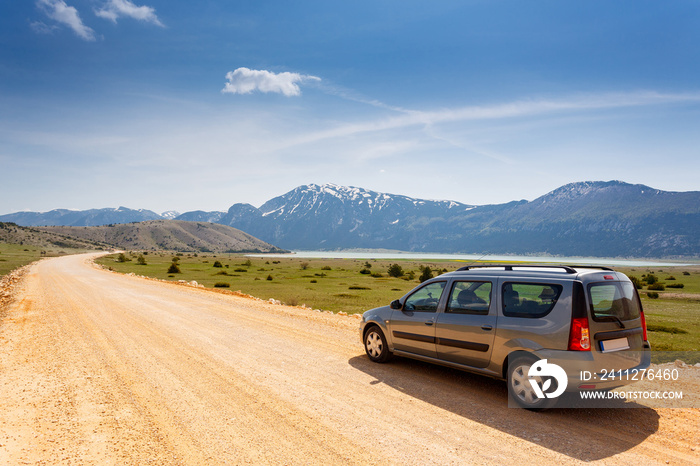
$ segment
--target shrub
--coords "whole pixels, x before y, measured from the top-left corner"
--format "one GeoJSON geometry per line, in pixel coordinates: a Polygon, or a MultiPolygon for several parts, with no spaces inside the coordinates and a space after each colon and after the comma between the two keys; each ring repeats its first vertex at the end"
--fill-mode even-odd
{"type": "Polygon", "coordinates": [[[371,274],[372,272],[368,268],[364,268],[362,269],[361,269],[359,273],[362,274],[371,274]]]}
{"type": "Polygon", "coordinates": [[[652,285],[656,283],[657,283],[658,280],[656,276],[652,273],[651,273],[647,275],[646,276],[645,280],[648,285],[652,285]]]}
{"type": "Polygon", "coordinates": [[[349,286],[348,289],[351,290],[371,290],[371,288],[362,286],[349,286]]]}
{"type": "Polygon", "coordinates": [[[223,268],[223,264],[219,261],[218,260],[214,262],[213,267],[219,268],[223,268]]]}
{"type": "Polygon", "coordinates": [[[668,278],[667,276],[665,280],[670,281],[674,281],[677,279],[673,276],[669,276],[668,278]]]}
{"type": "Polygon", "coordinates": [[[305,270],[308,269],[309,265],[309,263],[307,262],[303,262],[299,264],[301,265],[300,266],[301,270],[305,270]]]}
{"type": "Polygon", "coordinates": [[[688,276],[691,274],[689,273],[691,272],[685,271],[683,273],[684,276],[688,276]]]}
{"type": "Polygon", "coordinates": [[[172,262],[175,263],[179,262],[180,258],[176,256],[175,255],[172,259],[172,262]]]}
{"type": "Polygon", "coordinates": [[[137,259],[137,264],[140,265],[147,265],[147,263],[143,255],[139,255],[137,259]]]}
{"type": "Polygon", "coordinates": [[[653,292],[653,291],[651,292],[647,292],[646,294],[648,298],[655,299],[659,298],[659,294],[657,292],[653,292]]]}
{"type": "Polygon", "coordinates": [[[317,280],[313,279],[309,281],[311,282],[309,283],[317,283],[317,280]]]}
{"type": "Polygon", "coordinates": [[[128,258],[127,257],[124,253],[120,253],[116,260],[116,262],[118,262],[123,263],[132,260],[128,258]]]}
{"type": "Polygon", "coordinates": [[[381,273],[377,272],[372,272],[371,275],[371,277],[376,278],[380,278],[384,276],[381,273]]]}
{"type": "Polygon", "coordinates": [[[684,284],[680,283],[677,283],[673,284],[669,284],[665,286],[668,288],[680,289],[684,288],[684,284]]]}
{"type": "Polygon", "coordinates": [[[403,276],[404,272],[402,268],[399,264],[393,264],[389,267],[387,272],[389,276],[397,278],[403,276]]]}
{"type": "Polygon", "coordinates": [[[234,268],[234,272],[247,272],[247,269],[239,268],[235,269],[234,268]]]}
{"type": "Polygon", "coordinates": [[[641,289],[643,285],[641,280],[638,277],[631,275],[627,278],[629,278],[636,289],[641,289]]]}
{"type": "Polygon", "coordinates": [[[182,273],[177,263],[173,262],[170,266],[167,271],[168,274],[182,273]]]}
{"type": "Polygon", "coordinates": [[[273,279],[274,278],[270,275],[268,275],[266,279],[268,281],[272,281],[273,279]]]}
{"type": "Polygon", "coordinates": [[[651,284],[646,288],[649,290],[661,291],[665,290],[665,285],[662,283],[653,283],[655,284],[651,284]]]}
{"type": "Polygon", "coordinates": [[[320,269],[323,270],[329,271],[333,269],[329,266],[324,266],[320,269]]]}
{"type": "Polygon", "coordinates": [[[216,282],[214,285],[214,287],[221,288],[229,288],[230,286],[230,284],[226,282],[216,282]]]}
{"type": "Polygon", "coordinates": [[[248,267],[252,266],[252,263],[250,259],[247,260],[240,265],[248,267]]]}

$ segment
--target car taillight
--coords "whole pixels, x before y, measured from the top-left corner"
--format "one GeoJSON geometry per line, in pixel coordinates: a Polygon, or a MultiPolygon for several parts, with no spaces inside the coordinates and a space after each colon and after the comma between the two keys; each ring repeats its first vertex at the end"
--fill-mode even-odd
{"type": "Polygon", "coordinates": [[[640,311],[641,323],[643,331],[643,341],[648,341],[647,334],[647,327],[645,318],[644,313],[643,311],[640,311]]]}
{"type": "Polygon", "coordinates": [[[572,318],[568,350],[575,351],[590,351],[591,347],[590,340],[590,333],[588,319],[587,317],[583,317],[577,318],[572,318]]]}

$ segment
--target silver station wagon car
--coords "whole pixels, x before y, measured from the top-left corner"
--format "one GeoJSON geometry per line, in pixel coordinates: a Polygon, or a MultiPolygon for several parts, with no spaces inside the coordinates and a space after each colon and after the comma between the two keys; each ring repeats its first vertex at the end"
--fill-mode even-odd
{"type": "Polygon", "coordinates": [[[509,265],[505,266],[469,266],[428,280],[388,306],[366,311],[361,318],[360,333],[367,355],[374,362],[387,362],[394,354],[452,367],[506,380],[510,399],[522,407],[535,410],[553,407],[558,398],[544,396],[544,391],[558,391],[608,390],[633,382],[633,377],[609,377],[613,373],[640,371],[650,366],[650,351],[643,312],[637,291],[627,276],[606,267],[509,265]],[[549,362],[563,367],[566,379],[540,376],[536,372],[549,362]]]}

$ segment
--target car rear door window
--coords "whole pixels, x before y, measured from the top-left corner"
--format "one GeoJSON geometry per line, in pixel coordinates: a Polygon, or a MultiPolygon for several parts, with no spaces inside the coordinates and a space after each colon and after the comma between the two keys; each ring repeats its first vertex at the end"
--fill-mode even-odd
{"type": "Polygon", "coordinates": [[[453,286],[452,290],[446,311],[446,313],[488,315],[491,299],[491,292],[492,286],[491,282],[456,281],[453,286]]]}

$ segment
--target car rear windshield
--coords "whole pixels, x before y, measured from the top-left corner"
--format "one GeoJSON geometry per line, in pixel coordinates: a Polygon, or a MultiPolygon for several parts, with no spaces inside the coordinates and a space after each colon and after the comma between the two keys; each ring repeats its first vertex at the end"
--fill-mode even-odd
{"type": "Polygon", "coordinates": [[[619,319],[623,321],[636,319],[640,317],[640,308],[636,292],[632,283],[618,282],[613,283],[607,282],[605,283],[594,283],[589,286],[589,296],[592,312],[592,316],[595,321],[615,321],[619,319]]]}

